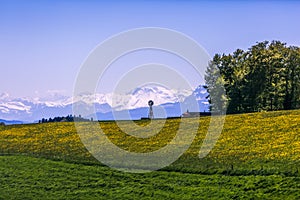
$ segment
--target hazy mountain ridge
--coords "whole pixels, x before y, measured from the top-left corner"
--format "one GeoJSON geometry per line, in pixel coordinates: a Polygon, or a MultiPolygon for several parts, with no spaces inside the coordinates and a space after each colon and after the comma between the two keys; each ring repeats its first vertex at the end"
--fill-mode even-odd
{"type": "Polygon", "coordinates": [[[135,119],[147,116],[148,108],[148,100],[153,99],[155,104],[154,107],[155,114],[159,117],[180,116],[183,110],[179,107],[185,104],[184,109],[188,109],[188,99],[192,97],[198,101],[200,111],[208,110],[208,103],[205,97],[208,95],[206,90],[201,85],[193,91],[185,90],[179,91],[168,89],[160,86],[148,87],[150,86],[140,87],[135,89],[129,93],[123,95],[110,93],[106,94],[82,94],[73,98],[63,95],[56,94],[41,98],[14,98],[5,93],[0,94],[0,118],[9,120],[34,121],[44,118],[59,116],[64,116],[72,114],[72,108],[73,104],[79,105],[94,105],[98,117],[103,120],[114,119],[113,112],[117,113],[116,116],[123,116],[122,119],[128,117],[128,110],[131,117],[135,119]]]}
{"type": "Polygon", "coordinates": [[[8,120],[0,119],[0,123],[2,123],[2,121],[5,125],[18,124],[23,124],[24,122],[16,120],[8,120]]]}

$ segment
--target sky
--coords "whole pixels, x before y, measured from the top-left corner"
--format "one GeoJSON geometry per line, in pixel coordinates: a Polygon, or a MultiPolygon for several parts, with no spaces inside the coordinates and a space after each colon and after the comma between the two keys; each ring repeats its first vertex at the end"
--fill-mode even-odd
{"type": "MultiPolygon", "coordinates": [[[[0,0],[0,94],[4,92],[16,97],[31,97],[47,95],[49,93],[60,92],[66,95],[71,95],[81,66],[92,50],[102,42],[111,36],[130,29],[148,27],[160,27],[178,31],[192,38],[197,42],[212,56],[217,53],[230,53],[238,48],[246,50],[257,42],[267,40],[279,40],[290,45],[300,46],[300,1],[182,1],[178,0],[160,1],[156,0],[148,1],[98,1],[92,0],[82,1],[76,0],[46,1],[32,1],[0,0]]],[[[175,58],[169,55],[158,55],[148,51],[131,57],[131,61],[138,59],[142,62],[149,63],[153,57],[154,62],[174,62],[175,58]]],[[[178,61],[177,69],[187,73],[191,79],[196,80],[192,73],[184,63],[178,61]]],[[[108,86],[117,81],[107,77],[104,81],[107,88],[99,92],[109,92],[112,88],[108,86]]],[[[110,77],[116,76],[123,64],[119,62],[119,65],[115,65],[115,69],[110,71],[110,77]]],[[[127,59],[127,65],[131,63],[127,59]]]]}

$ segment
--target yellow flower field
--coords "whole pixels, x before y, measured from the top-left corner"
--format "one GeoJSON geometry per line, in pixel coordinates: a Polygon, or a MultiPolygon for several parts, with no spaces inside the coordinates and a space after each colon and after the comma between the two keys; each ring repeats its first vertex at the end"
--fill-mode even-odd
{"type": "MultiPolygon", "coordinates": [[[[287,164],[294,170],[298,170],[300,155],[300,110],[293,111],[283,111],[233,115],[226,116],[226,121],[221,135],[215,146],[206,158],[202,159],[198,159],[198,154],[209,124],[210,117],[204,117],[200,119],[200,126],[196,137],[188,151],[175,163],[171,167],[202,169],[210,166],[214,167],[214,163],[218,163],[218,167],[228,168],[230,166],[235,168],[250,163],[249,168],[255,167],[260,168],[274,166],[283,166],[287,164]]],[[[98,162],[93,157],[86,149],[82,143],[73,122],[62,122],[60,123],[50,123],[6,126],[0,127],[0,154],[25,154],[45,157],[53,159],[74,160],[77,162],[98,162]]],[[[148,152],[156,150],[168,144],[176,134],[180,119],[171,119],[166,121],[164,126],[159,133],[146,139],[133,137],[121,131],[115,122],[100,122],[100,126],[110,140],[115,144],[128,151],[139,152],[148,152]]],[[[198,123],[192,118],[182,119],[183,120],[188,120],[191,127],[198,123]]],[[[138,121],[137,124],[141,126],[147,125],[148,121],[138,121]]],[[[126,130],[135,131],[129,124],[123,123],[128,126],[126,130]]],[[[80,122],[82,127],[90,125],[85,122],[80,122]]],[[[101,142],[93,141],[97,145],[101,145],[101,142]]],[[[186,134],[189,134],[189,130],[186,130],[186,134]]],[[[86,127],[87,132],[89,127],[86,127]]]]}

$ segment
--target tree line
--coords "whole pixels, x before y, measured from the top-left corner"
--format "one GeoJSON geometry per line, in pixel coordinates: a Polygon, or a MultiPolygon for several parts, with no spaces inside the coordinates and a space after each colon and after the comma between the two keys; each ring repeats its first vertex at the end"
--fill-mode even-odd
{"type": "Polygon", "coordinates": [[[271,41],[273,42],[264,41],[255,44],[246,51],[238,49],[231,54],[216,54],[208,66],[205,77],[206,87],[210,95],[208,100],[216,99],[215,103],[211,104],[212,108],[216,111],[220,110],[226,106],[227,108],[227,113],[240,113],[249,112],[281,110],[296,109],[300,109],[300,48],[295,46],[289,46],[279,41],[271,41]],[[224,94],[222,91],[220,88],[224,88],[224,94]]]}
{"type": "Polygon", "coordinates": [[[84,119],[86,118],[81,117],[81,115],[77,116],[68,115],[65,117],[61,117],[57,116],[59,117],[49,118],[50,119],[42,118],[43,119],[39,120],[39,123],[58,122],[66,122],[83,121],[81,122],[93,121],[93,118],[89,119],[84,119]]]}

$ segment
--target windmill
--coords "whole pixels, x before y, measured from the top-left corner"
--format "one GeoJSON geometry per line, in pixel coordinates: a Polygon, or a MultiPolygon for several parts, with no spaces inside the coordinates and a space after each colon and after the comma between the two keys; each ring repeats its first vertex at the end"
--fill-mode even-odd
{"type": "Polygon", "coordinates": [[[149,111],[148,118],[150,119],[154,119],[153,108],[152,107],[154,104],[155,103],[151,100],[149,100],[148,103],[149,107],[149,111]]]}

